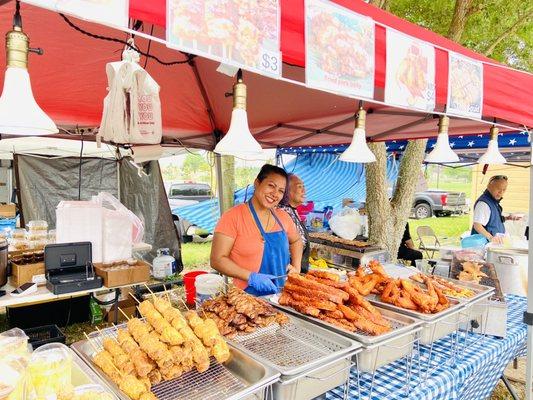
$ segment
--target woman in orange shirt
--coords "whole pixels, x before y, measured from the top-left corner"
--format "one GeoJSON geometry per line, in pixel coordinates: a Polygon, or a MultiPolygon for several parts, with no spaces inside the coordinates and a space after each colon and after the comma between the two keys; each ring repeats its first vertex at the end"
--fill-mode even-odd
{"type": "Polygon", "coordinates": [[[216,227],[212,245],[210,261],[212,267],[224,275],[234,278],[234,284],[251,294],[260,296],[277,292],[284,284],[287,272],[299,272],[302,254],[302,243],[294,223],[286,212],[276,208],[283,197],[287,184],[287,172],[276,166],[265,163],[254,182],[254,194],[249,202],[237,205],[223,214],[216,227]]]}

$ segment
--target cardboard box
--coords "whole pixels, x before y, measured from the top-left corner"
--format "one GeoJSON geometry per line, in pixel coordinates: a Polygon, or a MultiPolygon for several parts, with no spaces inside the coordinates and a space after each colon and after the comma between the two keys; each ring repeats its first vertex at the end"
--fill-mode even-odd
{"type": "Polygon", "coordinates": [[[32,278],[34,275],[45,274],[45,267],[44,262],[38,262],[36,263],[19,265],[19,264],[12,263],[12,285],[16,287],[28,282],[32,282],[32,278]]]}
{"type": "MultiPolygon", "coordinates": [[[[131,298],[128,299],[120,300],[117,306],[130,318],[135,316],[136,309],[137,303],[131,298]]],[[[104,318],[106,322],[114,323],[115,313],[115,308],[113,305],[106,314],[104,318]]],[[[126,321],[126,317],[118,310],[118,323],[126,321]]]]}
{"type": "Polygon", "coordinates": [[[0,205],[0,217],[7,218],[14,218],[16,215],[16,205],[14,204],[8,204],[4,205],[0,205]]]}
{"type": "Polygon", "coordinates": [[[102,277],[105,286],[109,288],[137,283],[147,282],[150,278],[150,264],[143,261],[137,260],[137,264],[133,266],[128,266],[128,268],[105,267],[101,264],[95,264],[95,271],[97,275],[102,277]]]}

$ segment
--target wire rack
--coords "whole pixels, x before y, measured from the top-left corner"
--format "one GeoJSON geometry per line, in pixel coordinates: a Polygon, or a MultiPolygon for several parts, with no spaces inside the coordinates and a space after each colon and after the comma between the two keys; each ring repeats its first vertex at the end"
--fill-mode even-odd
{"type": "MultiPolygon", "coordinates": [[[[212,357],[210,366],[208,370],[202,373],[195,370],[190,371],[175,379],[162,382],[159,384],[152,386],[151,391],[160,400],[201,400],[222,399],[237,395],[237,397],[250,386],[250,383],[242,380],[223,365],[218,363],[212,357]]],[[[127,329],[127,323],[103,329],[98,332],[93,332],[88,335],[91,342],[90,351],[94,351],[93,347],[99,350],[103,348],[103,340],[106,338],[116,338],[118,329],[127,329]]],[[[269,399],[269,395],[268,388],[262,388],[252,395],[251,398],[269,399]]]]}
{"type": "Polygon", "coordinates": [[[205,372],[201,374],[194,370],[186,373],[179,378],[161,383],[152,387],[152,391],[159,400],[188,400],[197,399],[206,400],[226,398],[236,394],[245,389],[248,385],[237,378],[227,369],[220,364],[212,362],[209,369],[205,372]]]}
{"type": "Polygon", "coordinates": [[[277,367],[298,367],[315,361],[325,356],[341,350],[345,347],[325,338],[307,328],[298,325],[291,322],[285,325],[273,324],[249,334],[237,336],[234,341],[251,352],[269,361],[277,367]]]}

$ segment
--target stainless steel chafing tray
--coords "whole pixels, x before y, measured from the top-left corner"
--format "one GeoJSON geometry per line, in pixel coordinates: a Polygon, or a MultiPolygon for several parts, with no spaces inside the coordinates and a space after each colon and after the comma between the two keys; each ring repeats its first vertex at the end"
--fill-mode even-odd
{"type": "MultiPolygon", "coordinates": [[[[231,357],[226,363],[220,364],[213,362],[207,372],[201,373],[194,370],[184,374],[179,378],[170,381],[166,381],[152,387],[152,391],[159,400],[216,400],[225,399],[230,400],[244,399],[253,394],[260,393],[279,379],[279,374],[268,366],[262,365],[251,357],[240,350],[230,347],[231,357]]],[[[92,343],[85,340],[74,343],[71,347],[117,395],[122,400],[130,400],[93,362],[92,357],[95,352],[94,345],[99,343],[104,336],[115,337],[117,327],[112,327],[90,335],[92,343]]]]}

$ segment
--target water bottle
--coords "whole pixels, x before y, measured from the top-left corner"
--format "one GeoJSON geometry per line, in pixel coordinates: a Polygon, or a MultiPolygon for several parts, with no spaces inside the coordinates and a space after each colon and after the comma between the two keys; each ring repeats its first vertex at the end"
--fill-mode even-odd
{"type": "Polygon", "coordinates": [[[164,279],[174,274],[176,267],[176,262],[174,258],[170,254],[170,250],[167,248],[162,248],[157,250],[157,257],[153,259],[152,268],[152,274],[155,279],[164,279]]]}

